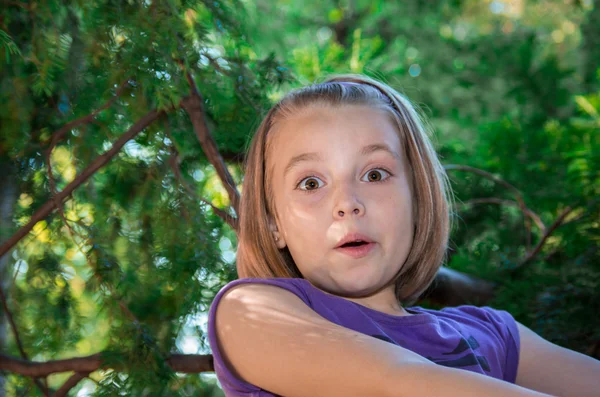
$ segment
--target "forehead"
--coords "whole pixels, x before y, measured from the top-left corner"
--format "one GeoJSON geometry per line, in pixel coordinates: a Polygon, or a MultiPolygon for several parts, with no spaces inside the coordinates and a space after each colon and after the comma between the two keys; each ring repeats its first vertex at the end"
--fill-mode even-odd
{"type": "Polygon", "coordinates": [[[340,107],[311,107],[278,122],[270,133],[267,148],[267,163],[271,166],[280,165],[287,159],[304,152],[318,152],[326,156],[330,152],[344,148],[349,155],[357,154],[366,146],[376,144],[384,144],[400,155],[400,140],[396,125],[388,111],[366,106],[348,105],[340,107]]]}

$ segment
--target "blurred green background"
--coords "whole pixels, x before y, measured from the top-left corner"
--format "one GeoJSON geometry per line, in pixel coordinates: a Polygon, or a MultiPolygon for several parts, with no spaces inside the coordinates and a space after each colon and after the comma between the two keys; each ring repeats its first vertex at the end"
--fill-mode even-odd
{"type": "MultiPolygon", "coordinates": [[[[442,1],[290,1],[79,0],[3,1],[0,12],[0,244],[4,244],[71,183],[78,185],[61,205],[40,221],[0,258],[0,283],[11,318],[1,310],[0,353],[41,362],[104,352],[109,368],[92,372],[68,392],[73,396],[223,396],[213,374],[176,374],[163,361],[168,353],[207,354],[206,313],[216,292],[235,276],[236,233],[207,203],[234,215],[227,192],[201,146],[181,99],[190,95],[189,74],[202,96],[207,125],[239,189],[244,149],[265,111],[286,92],[334,73],[362,73],[384,81],[413,100],[429,120],[437,148],[452,180],[457,202],[448,268],[495,283],[495,297],[485,304],[511,312],[521,322],[557,344],[600,358],[600,137],[600,6],[597,1],[454,0],[442,1]],[[114,146],[120,136],[155,109],[150,123],[82,184],[77,176],[114,146]]],[[[7,369],[0,371],[0,396],[42,396],[46,387],[57,391],[72,373],[58,373],[37,381],[7,369]]]]}

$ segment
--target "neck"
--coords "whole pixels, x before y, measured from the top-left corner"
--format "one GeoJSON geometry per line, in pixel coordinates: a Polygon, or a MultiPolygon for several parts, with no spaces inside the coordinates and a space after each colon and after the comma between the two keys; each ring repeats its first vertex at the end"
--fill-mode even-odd
{"type": "Polygon", "coordinates": [[[371,309],[387,314],[398,316],[407,316],[411,314],[405,310],[395,296],[395,286],[392,285],[366,297],[355,298],[347,297],[341,297],[344,299],[354,302],[371,309]]]}

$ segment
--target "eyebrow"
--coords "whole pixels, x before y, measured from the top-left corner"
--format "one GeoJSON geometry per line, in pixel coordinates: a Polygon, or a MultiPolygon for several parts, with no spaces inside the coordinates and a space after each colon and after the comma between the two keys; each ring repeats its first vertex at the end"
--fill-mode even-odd
{"type": "Polygon", "coordinates": [[[386,144],[376,143],[377,144],[373,144],[365,146],[361,151],[361,155],[366,155],[374,152],[381,151],[387,152],[389,154],[395,158],[399,160],[400,160],[400,155],[393,150],[387,145],[386,144]]]}
{"type": "MultiPolygon", "coordinates": [[[[305,153],[293,157],[289,162],[285,168],[284,173],[284,177],[292,169],[302,162],[309,161],[322,161],[322,157],[319,153],[313,152],[305,153]]],[[[392,150],[388,145],[380,143],[376,143],[365,146],[361,149],[360,154],[364,156],[375,152],[382,151],[387,153],[398,160],[401,160],[399,154],[392,150]]]]}

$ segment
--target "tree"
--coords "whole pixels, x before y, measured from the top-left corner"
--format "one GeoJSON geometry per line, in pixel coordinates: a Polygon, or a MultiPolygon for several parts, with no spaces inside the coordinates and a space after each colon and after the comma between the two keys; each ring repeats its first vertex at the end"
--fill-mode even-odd
{"type": "MultiPolygon", "coordinates": [[[[535,38],[548,27],[531,17],[491,16],[474,5],[479,2],[325,3],[308,7],[286,3],[286,29],[261,23],[258,17],[285,5],[275,1],[250,4],[174,0],[145,2],[107,0],[92,2],[10,2],[0,11],[2,83],[0,154],[3,175],[0,186],[0,268],[3,311],[8,320],[8,347],[0,357],[0,371],[7,375],[7,393],[63,396],[93,379],[97,395],[125,394],[217,395],[219,389],[204,377],[179,375],[211,370],[210,355],[181,355],[183,341],[193,338],[206,351],[204,332],[197,314],[206,312],[219,287],[236,277],[234,259],[238,193],[243,174],[241,162],[248,137],[266,109],[285,91],[327,72],[368,72],[413,89],[407,95],[428,105],[444,159],[463,205],[459,213],[463,224],[454,231],[450,265],[438,277],[437,287],[426,294],[425,304],[442,305],[491,299],[551,340],[598,355],[598,324],[588,320],[596,308],[599,275],[597,242],[598,184],[598,94],[575,84],[578,66],[567,63],[573,51],[587,52],[594,62],[594,49],[571,41],[546,51],[549,41],[535,38]],[[565,171],[551,172],[550,163],[565,171]],[[475,275],[494,283],[480,282],[475,275]]],[[[586,15],[591,22],[598,11],[563,4],[563,19],[576,27],[586,15]]],[[[596,37],[590,23],[585,37],[596,37]]]]}
{"type": "MultiPolygon", "coordinates": [[[[250,129],[256,107],[265,108],[267,89],[289,79],[273,59],[249,59],[235,3],[156,2],[152,3],[109,2],[97,3],[81,2],[67,6],[59,2],[22,4],[15,2],[1,12],[7,48],[19,48],[18,53],[7,51],[3,60],[3,114],[2,156],[15,162],[18,205],[11,217],[13,233],[3,245],[3,254],[18,240],[21,246],[12,253],[15,283],[6,282],[13,310],[8,319],[15,336],[13,348],[25,361],[34,355],[48,359],[101,352],[103,364],[116,369],[128,362],[128,378],[110,370],[94,378],[101,383],[100,392],[176,388],[181,392],[200,385],[198,377],[178,382],[173,369],[186,372],[185,358],[170,357],[171,370],[164,359],[177,349],[175,340],[187,317],[206,308],[220,285],[234,277],[235,267],[219,258],[218,239],[233,238],[233,230],[225,223],[235,216],[228,203],[236,204],[235,189],[240,177],[238,165],[227,167],[217,154],[216,143],[240,153],[245,139],[242,131],[250,129]],[[195,196],[207,184],[214,184],[219,177],[226,181],[230,196],[217,192],[204,203],[195,196]],[[190,167],[200,182],[188,193],[190,167]],[[226,209],[214,211],[209,199],[226,209]],[[207,134],[210,127],[217,143],[207,134]],[[197,88],[202,87],[206,103],[197,88]],[[39,350],[26,352],[36,344],[39,350]]],[[[82,367],[72,378],[57,379],[54,395],[63,395],[90,371],[82,367]]],[[[7,391],[27,390],[29,381],[16,377],[7,391]]],[[[35,381],[38,393],[49,394],[43,378],[35,381]]],[[[204,370],[211,368],[207,357],[199,357],[204,370]]]]}

